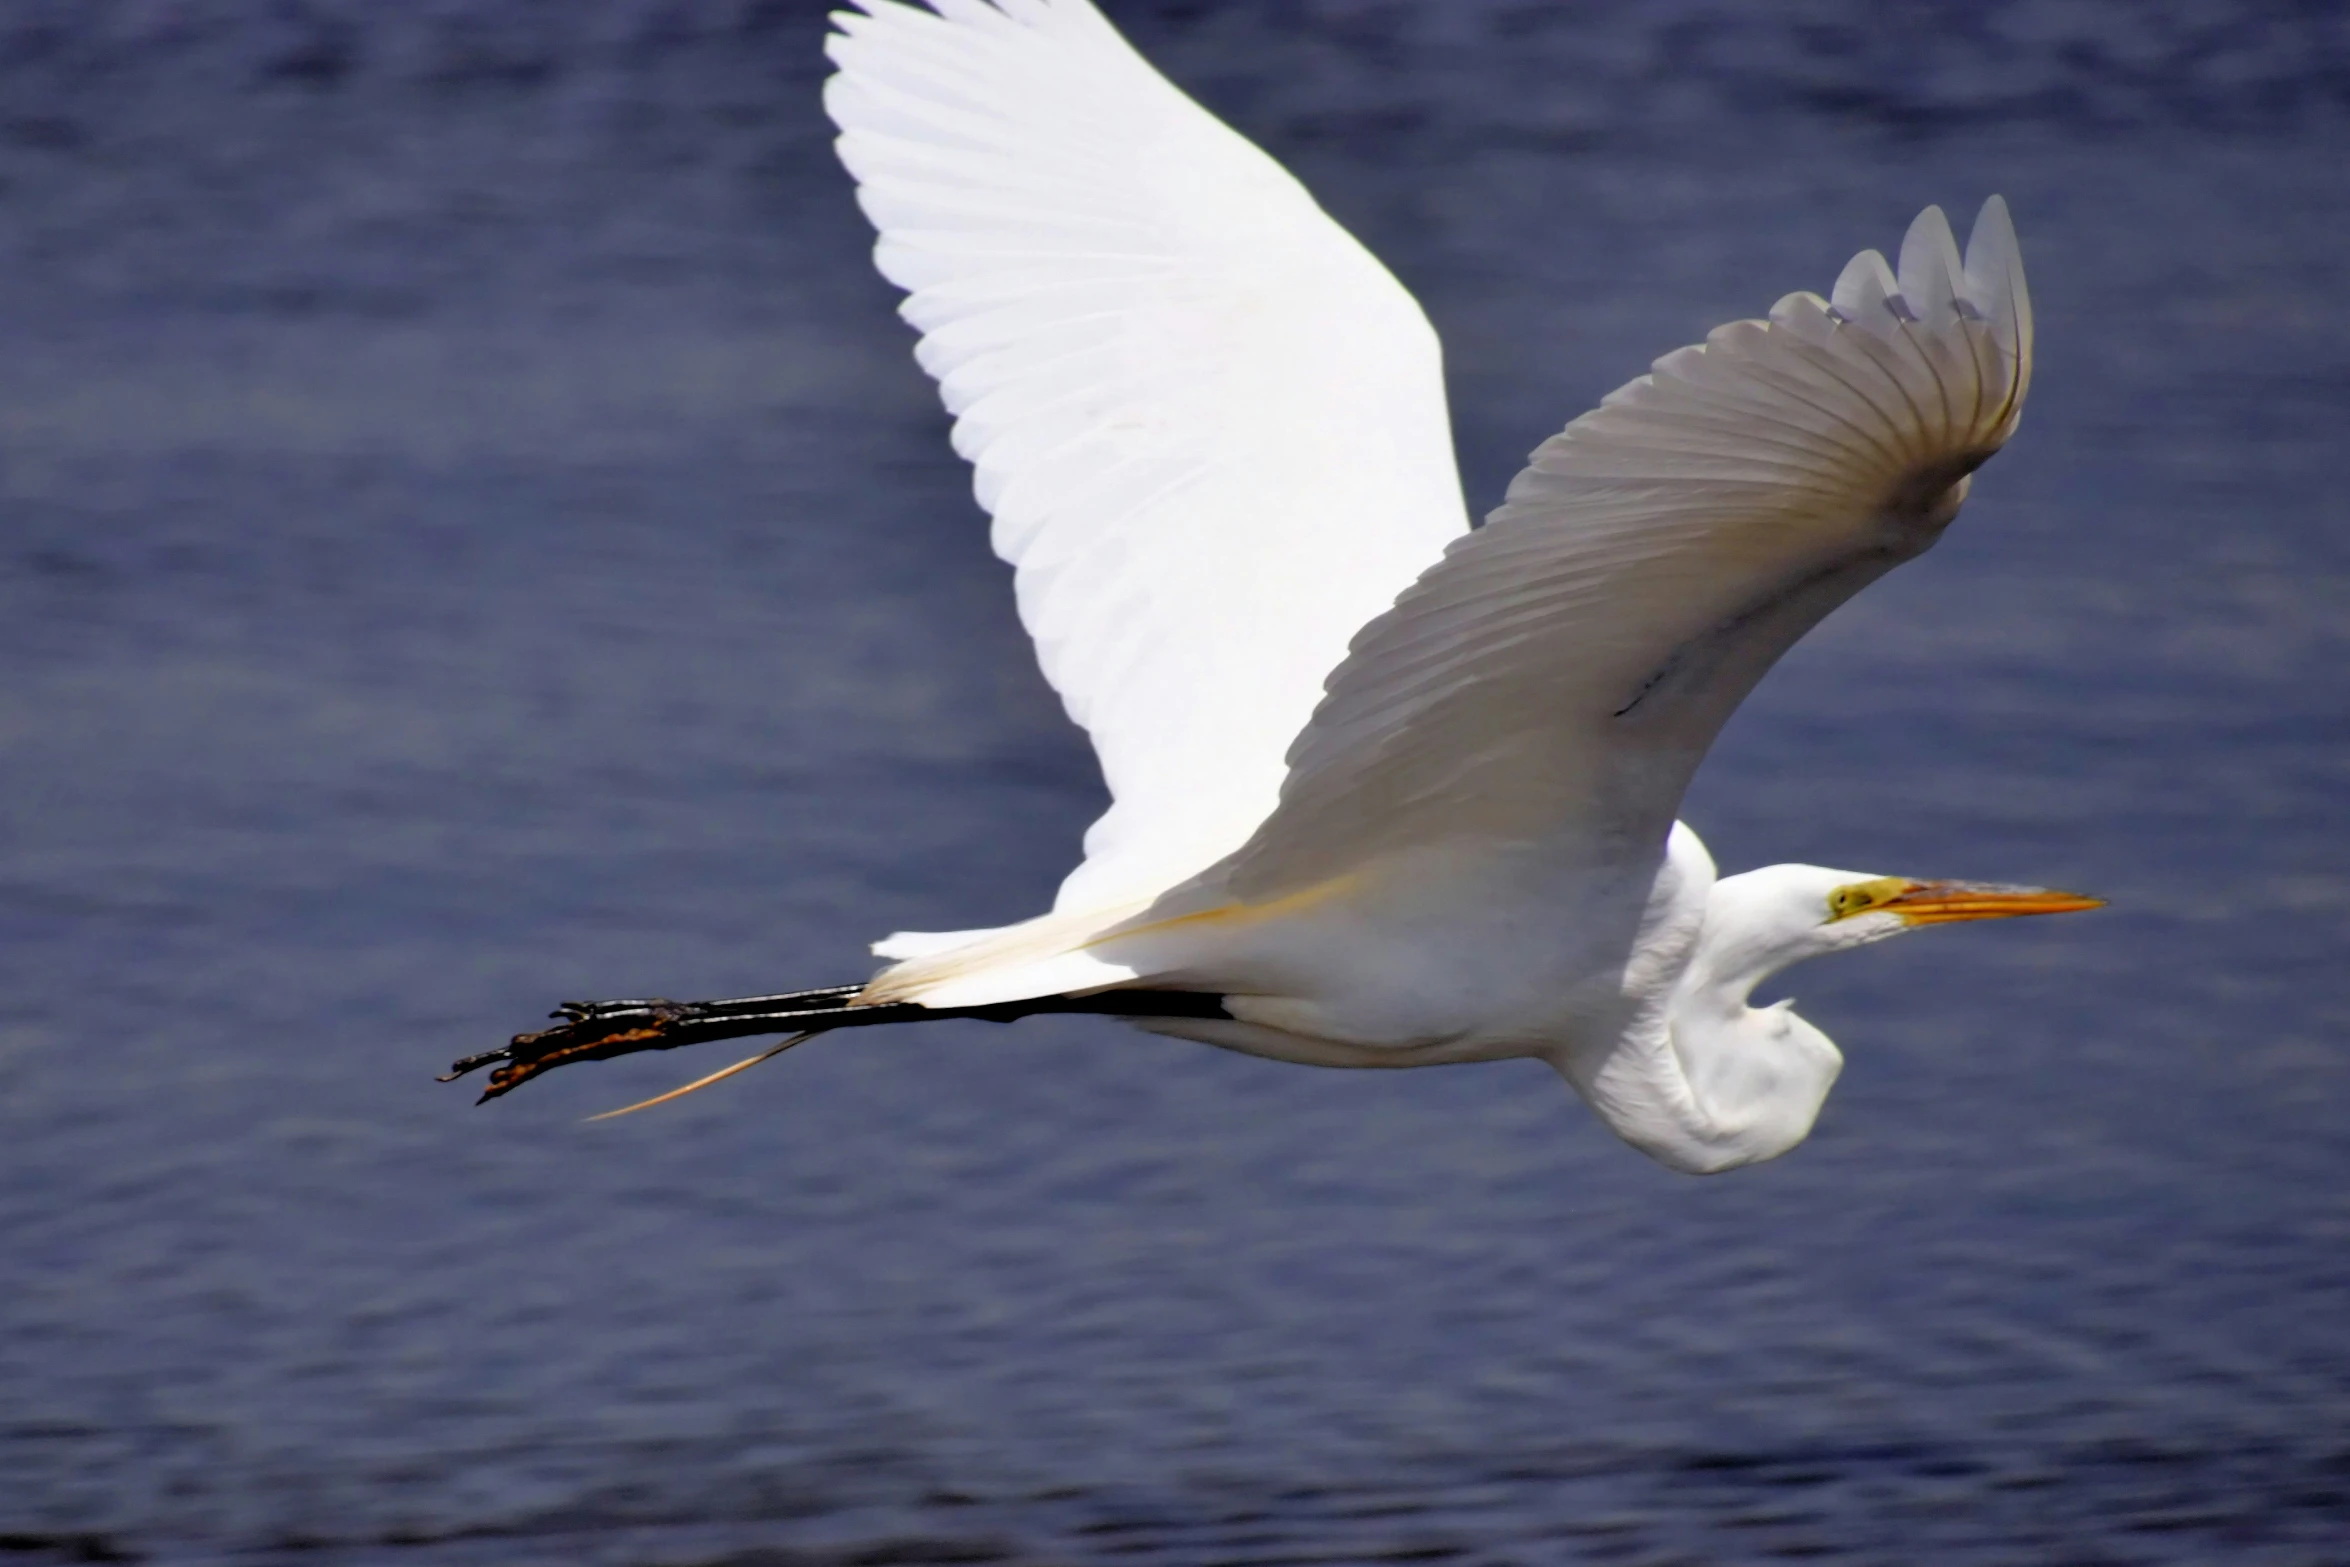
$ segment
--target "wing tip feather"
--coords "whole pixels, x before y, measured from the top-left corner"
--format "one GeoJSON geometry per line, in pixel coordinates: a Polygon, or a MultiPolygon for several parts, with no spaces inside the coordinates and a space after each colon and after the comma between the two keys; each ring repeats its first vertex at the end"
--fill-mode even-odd
{"type": "Polygon", "coordinates": [[[1855,255],[1840,273],[1830,293],[1831,308],[1836,319],[1880,337],[1889,336],[1897,319],[1892,302],[1899,297],[1899,284],[1895,273],[1881,252],[1870,248],[1855,255]]]}
{"type": "Polygon", "coordinates": [[[1963,268],[1967,295],[2001,340],[2001,347],[2019,360],[2019,376],[2028,380],[2032,341],[2032,315],[2019,244],[2008,205],[2002,195],[1994,194],[1985,199],[1970,233],[1963,268]]]}
{"type": "Polygon", "coordinates": [[[1946,215],[1938,205],[1928,205],[1912,220],[1900,248],[1897,274],[1902,300],[1914,318],[1936,330],[1944,329],[1961,314],[1958,307],[1963,295],[1963,273],[1957,243],[1946,215]]]}

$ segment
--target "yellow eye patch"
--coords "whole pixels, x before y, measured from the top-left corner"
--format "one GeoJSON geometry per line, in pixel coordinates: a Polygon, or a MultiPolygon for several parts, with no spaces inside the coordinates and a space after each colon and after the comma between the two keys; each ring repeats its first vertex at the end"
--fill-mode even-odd
{"type": "Polygon", "coordinates": [[[1839,887],[1830,894],[1827,900],[1831,920],[1839,920],[1863,913],[1882,906],[1910,891],[1916,884],[1909,879],[1898,877],[1881,877],[1839,887]]]}

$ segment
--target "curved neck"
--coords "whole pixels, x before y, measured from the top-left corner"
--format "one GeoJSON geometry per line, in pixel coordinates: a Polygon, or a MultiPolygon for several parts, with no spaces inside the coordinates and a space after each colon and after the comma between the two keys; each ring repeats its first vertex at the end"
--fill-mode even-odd
{"type": "Polygon", "coordinates": [[[1619,1136],[1670,1167],[1688,1173],[1712,1173],[1769,1159],[1788,1151],[1806,1138],[1841,1068],[1842,1058],[1825,1036],[1783,1006],[1755,1010],[1740,1003],[1734,1016],[1705,1008],[1665,1007],[1619,1038],[1615,1048],[1587,1069],[1574,1060],[1560,1063],[1582,1095],[1619,1136]]]}
{"type": "Polygon", "coordinates": [[[1843,1062],[1832,1043],[1784,1003],[1756,1010],[1746,1001],[1756,983],[1808,952],[1753,938],[1751,922],[1739,915],[1739,878],[1716,882],[1692,834],[1687,849],[1677,841],[1660,881],[1657,908],[1671,911],[1652,927],[1682,960],[1654,978],[1610,1048],[1592,1055],[1563,1057],[1557,1063],[1592,1108],[1625,1140],[1678,1171],[1710,1173],[1776,1157],[1805,1139],[1843,1062]],[[1678,941],[1664,928],[1678,925],[1678,941]]]}

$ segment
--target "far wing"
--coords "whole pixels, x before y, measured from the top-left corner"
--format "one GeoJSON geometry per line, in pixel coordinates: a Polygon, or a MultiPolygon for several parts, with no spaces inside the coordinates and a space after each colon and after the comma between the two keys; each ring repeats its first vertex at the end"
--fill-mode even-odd
{"type": "Polygon", "coordinates": [[[1993,197],[1977,222],[1963,267],[1944,216],[1930,207],[1908,231],[1897,277],[1874,251],[1854,259],[1828,301],[1790,294],[1765,322],[1737,322],[1670,356],[1540,447],[1485,527],[1463,538],[1358,639],[1295,747],[1279,807],[1241,852],[1202,880],[1215,893],[1255,904],[1323,883],[1388,855],[1437,844],[1560,844],[1597,853],[1663,843],[1689,779],[1729,713],[1795,639],[1870,580],[1933,544],[1964,498],[1969,476],[2014,431],[2030,373],[2032,325],[2019,256],[2004,204],[1993,197]]]}
{"type": "MultiPolygon", "coordinates": [[[[1434,333],[1409,294],[1281,168],[1162,78],[1085,0],[932,0],[937,13],[883,0],[859,0],[866,14],[838,13],[826,99],[865,209],[880,231],[879,269],[911,293],[903,312],[923,334],[917,356],[939,383],[1001,555],[1015,565],[1019,606],[1046,675],[1094,742],[1113,799],[1056,905],[1065,914],[1146,899],[1236,849],[1275,806],[1289,743],[1305,724],[1351,637],[1465,530],[1434,333]]],[[[900,955],[954,939],[910,937],[886,948],[900,955]]]]}

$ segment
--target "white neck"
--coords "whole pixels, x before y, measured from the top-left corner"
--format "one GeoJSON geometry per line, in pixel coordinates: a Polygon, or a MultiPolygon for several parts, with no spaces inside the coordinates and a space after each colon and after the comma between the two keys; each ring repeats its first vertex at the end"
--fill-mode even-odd
{"type": "Polygon", "coordinates": [[[1716,881],[1711,860],[1692,832],[1676,827],[1642,939],[1653,966],[1637,985],[1633,1015],[1608,1049],[1565,1056],[1557,1063],[1596,1112],[1624,1139],[1673,1169],[1709,1174],[1778,1156],[1806,1138],[1843,1062],[1833,1043],[1783,1003],[1757,1010],[1747,1004],[1752,988],[1778,969],[1841,943],[1796,941],[1756,922],[1754,905],[1770,871],[1716,881]]]}

